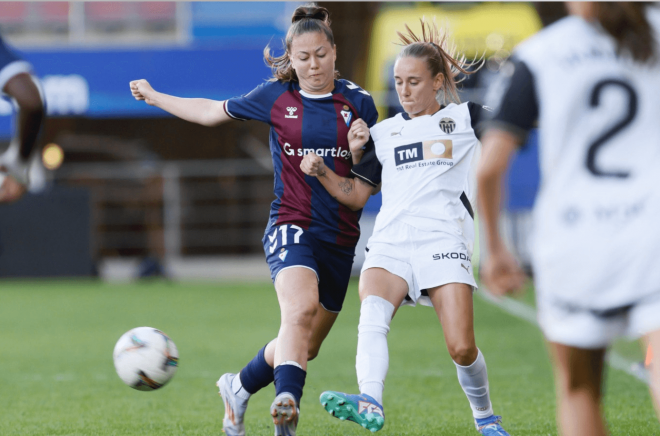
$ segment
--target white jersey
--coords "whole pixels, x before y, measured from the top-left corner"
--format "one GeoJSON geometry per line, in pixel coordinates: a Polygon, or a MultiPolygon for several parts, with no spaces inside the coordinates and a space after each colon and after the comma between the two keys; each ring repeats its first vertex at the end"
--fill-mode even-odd
{"type": "MultiPolygon", "coordinates": [[[[511,76],[508,86],[502,86],[503,95],[495,100],[496,114],[492,122],[495,126],[524,135],[538,118],[541,184],[534,210],[533,265],[539,298],[564,302],[569,306],[598,310],[635,304],[651,294],[660,292],[660,227],[657,222],[660,217],[660,64],[642,65],[616,53],[616,42],[598,25],[589,23],[578,17],[568,17],[550,26],[520,45],[514,53],[515,63],[503,68],[511,76]]],[[[660,10],[647,8],[649,18],[657,36],[660,29],[660,10]]]]}
{"type": "Polygon", "coordinates": [[[472,115],[482,108],[469,102],[458,105],[452,103],[432,115],[410,118],[405,114],[400,114],[379,123],[371,128],[371,135],[375,143],[375,156],[366,153],[361,163],[352,169],[355,175],[375,185],[382,179],[382,207],[377,217],[374,232],[384,228],[396,219],[413,227],[427,231],[441,231],[463,236],[467,232],[471,251],[473,236],[473,209],[471,203],[476,193],[474,179],[474,157],[479,144],[472,126],[472,115]]]}

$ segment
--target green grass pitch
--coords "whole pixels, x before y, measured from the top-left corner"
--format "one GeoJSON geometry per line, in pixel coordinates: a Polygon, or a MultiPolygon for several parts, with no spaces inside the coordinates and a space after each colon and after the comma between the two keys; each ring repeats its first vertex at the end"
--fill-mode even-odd
{"type": "MultiPolygon", "coordinates": [[[[214,383],[222,373],[239,371],[265,343],[275,336],[279,322],[279,310],[272,284],[186,284],[155,281],[125,285],[111,285],[93,281],[13,281],[0,283],[0,435],[220,435],[223,406],[214,383]],[[115,342],[126,330],[139,326],[155,326],[170,335],[180,351],[180,364],[177,375],[167,386],[156,392],[139,392],[124,386],[114,372],[112,353],[115,342]]],[[[475,435],[468,403],[457,382],[455,369],[445,348],[439,324],[431,308],[402,308],[393,322],[389,340],[391,359],[385,394],[386,424],[381,435],[475,435]]],[[[505,428],[513,435],[556,435],[554,396],[551,368],[541,334],[536,328],[477,298],[475,302],[477,343],[487,359],[492,399],[496,413],[503,415],[505,428]]],[[[317,402],[322,390],[357,391],[354,363],[359,305],[356,280],[350,286],[345,307],[316,360],[310,361],[298,435],[368,435],[360,426],[331,418],[317,402]]],[[[645,384],[622,372],[608,369],[605,408],[613,435],[659,435],[660,431],[645,384]]],[[[275,390],[270,386],[252,397],[246,417],[248,435],[273,435],[268,412],[275,390]]]]}

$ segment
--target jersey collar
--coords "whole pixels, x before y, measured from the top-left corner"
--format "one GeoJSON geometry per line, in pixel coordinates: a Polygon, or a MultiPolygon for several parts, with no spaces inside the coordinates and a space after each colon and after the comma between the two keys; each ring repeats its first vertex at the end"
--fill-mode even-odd
{"type": "MultiPolygon", "coordinates": [[[[404,120],[408,121],[411,120],[410,116],[404,110],[401,114],[404,120]]],[[[429,116],[433,116],[445,108],[447,106],[441,105],[438,111],[431,115],[429,116]]]]}
{"type": "Polygon", "coordinates": [[[336,88],[337,84],[336,85],[336,80],[334,80],[334,84],[335,86],[331,92],[324,94],[320,95],[307,93],[301,88],[299,83],[295,81],[295,86],[299,92],[302,96],[311,99],[321,99],[325,98],[332,97],[333,93],[336,88]]]}

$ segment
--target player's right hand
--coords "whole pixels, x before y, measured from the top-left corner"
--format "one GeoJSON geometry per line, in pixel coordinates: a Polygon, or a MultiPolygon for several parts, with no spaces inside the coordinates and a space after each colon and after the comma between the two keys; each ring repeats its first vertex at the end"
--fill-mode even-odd
{"type": "Polygon", "coordinates": [[[364,120],[360,119],[356,119],[351,125],[347,137],[351,153],[354,154],[360,154],[363,152],[362,148],[367,142],[370,136],[370,132],[369,128],[364,120]]]}
{"type": "Polygon", "coordinates": [[[490,293],[499,297],[509,294],[520,294],[523,289],[526,277],[515,258],[507,249],[504,248],[495,252],[489,253],[480,271],[481,280],[490,293]]]}
{"type": "Polygon", "coordinates": [[[326,174],[324,160],[319,156],[313,153],[309,153],[304,156],[301,162],[300,167],[303,172],[307,175],[311,176],[316,177],[322,176],[326,174]]]}
{"type": "Polygon", "coordinates": [[[156,93],[156,92],[152,87],[147,80],[143,79],[138,80],[130,81],[130,88],[132,94],[136,100],[143,100],[150,105],[154,105],[155,103],[153,99],[156,93]]]}

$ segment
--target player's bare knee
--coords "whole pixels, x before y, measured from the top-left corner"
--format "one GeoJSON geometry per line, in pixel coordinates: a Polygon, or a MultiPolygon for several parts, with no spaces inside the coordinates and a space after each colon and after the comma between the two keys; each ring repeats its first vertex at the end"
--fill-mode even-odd
{"type": "Polygon", "coordinates": [[[306,327],[311,328],[312,323],[318,311],[318,304],[310,304],[308,305],[300,305],[287,311],[282,322],[288,324],[295,326],[306,327]]]}
{"type": "Polygon", "coordinates": [[[453,361],[462,366],[468,366],[472,364],[476,359],[478,355],[478,350],[476,346],[469,344],[448,344],[447,347],[450,355],[453,361]]]}

